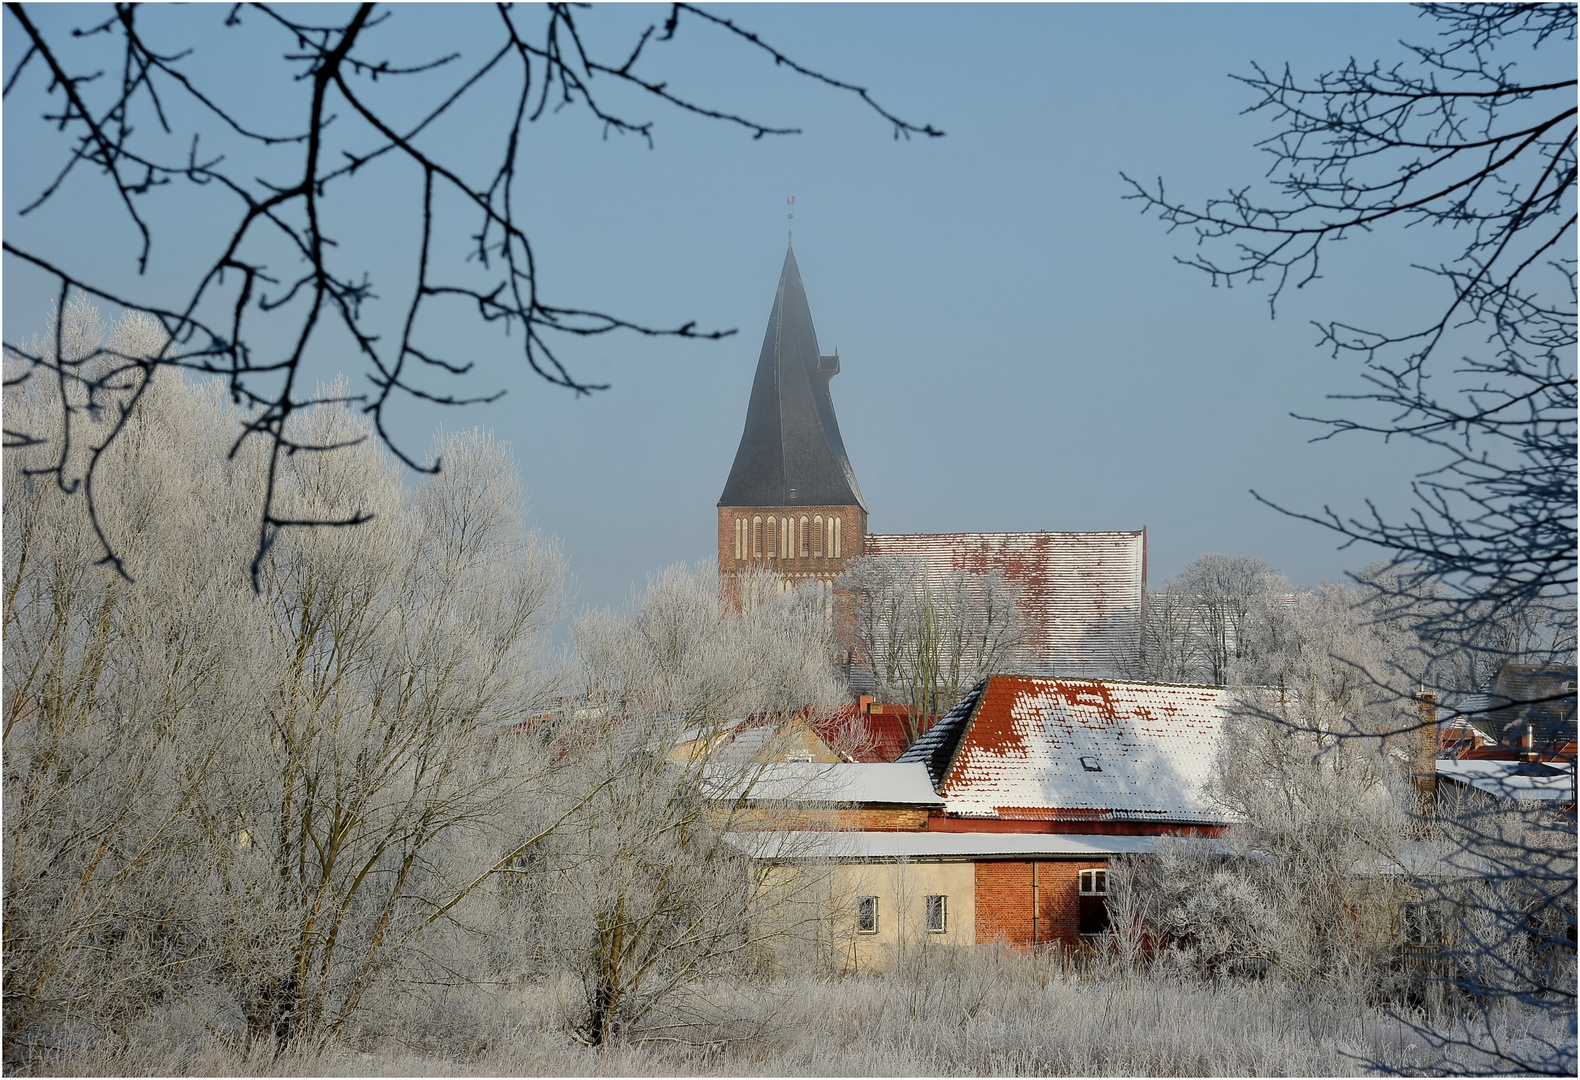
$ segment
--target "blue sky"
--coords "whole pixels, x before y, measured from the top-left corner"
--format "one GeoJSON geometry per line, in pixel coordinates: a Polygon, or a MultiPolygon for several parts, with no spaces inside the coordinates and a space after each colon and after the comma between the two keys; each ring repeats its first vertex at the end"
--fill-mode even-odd
{"type": "MultiPolygon", "coordinates": [[[[1403,59],[1399,39],[1421,40],[1432,30],[1404,5],[892,5],[715,7],[808,66],[866,86],[894,113],[944,129],[946,138],[900,140],[855,98],[799,79],[711,28],[694,24],[653,56],[652,72],[682,94],[804,133],[763,139],[618,93],[610,102],[655,124],[653,149],[637,138],[608,138],[580,108],[551,113],[529,129],[518,192],[551,300],[659,324],[739,329],[720,343],[605,337],[565,349],[575,374],[613,388],[580,400],[525,373],[509,343],[459,309],[426,329],[453,354],[477,360],[471,392],[508,391],[502,401],[461,411],[413,404],[395,414],[402,446],[419,452],[437,427],[489,426],[514,445],[540,527],[562,538],[585,604],[618,603],[655,568],[712,554],[716,502],[732,460],[785,245],[785,196],[795,194],[795,246],[822,346],[844,358],[831,392],[875,532],[1149,528],[1149,575],[1155,586],[1204,551],[1257,554],[1304,584],[1335,577],[1372,557],[1255,503],[1250,488],[1300,510],[1406,507],[1410,474],[1428,464],[1412,449],[1353,439],[1311,444],[1315,429],[1287,415],[1337,411],[1325,396],[1359,389],[1356,365],[1318,350],[1312,318],[1396,328],[1440,299],[1439,285],[1408,267],[1446,252],[1444,236],[1388,230],[1333,249],[1324,279],[1284,299],[1273,321],[1262,290],[1220,289],[1172,260],[1191,246],[1122,200],[1121,170],[1196,199],[1260,180],[1265,166],[1253,144],[1274,131],[1260,115],[1241,115],[1253,95],[1228,77],[1256,61],[1314,75],[1355,58],[1403,59]]],[[[163,231],[147,275],[135,274],[133,236],[95,175],[73,179],[60,206],[20,220],[15,212],[62,161],[63,143],[41,122],[43,79],[35,69],[4,104],[4,220],[8,240],[55,249],[135,298],[174,303],[233,206],[211,192],[158,192],[150,210],[163,231]]],[[[304,86],[281,77],[278,58],[292,44],[249,12],[241,29],[222,27],[227,6],[151,10],[150,25],[195,49],[189,70],[224,87],[238,113],[271,130],[293,129],[304,86]]],[[[395,319],[410,283],[416,178],[393,163],[325,202],[346,259],[370,270],[384,318],[395,319]]],[[[369,37],[370,52],[407,62],[455,48],[477,57],[492,17],[486,8],[402,6],[369,37]]],[[[430,146],[481,174],[507,93],[501,84],[430,146]]],[[[3,285],[6,341],[42,330],[51,287],[8,261],[3,285]]],[[[590,40],[617,54],[666,10],[632,5],[582,13],[590,40]]],[[[443,72],[381,91],[397,111],[453,84],[443,72]]],[[[344,342],[325,336],[313,373],[359,376],[344,342]]],[[[84,8],[52,7],[37,17],[53,27],[97,18],[84,8]]],[[[3,45],[8,73],[23,47],[8,16],[3,45]]]]}

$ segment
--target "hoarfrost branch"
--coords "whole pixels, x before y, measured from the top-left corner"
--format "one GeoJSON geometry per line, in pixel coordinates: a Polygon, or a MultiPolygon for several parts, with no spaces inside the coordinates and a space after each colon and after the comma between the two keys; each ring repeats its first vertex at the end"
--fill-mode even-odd
{"type": "MultiPolygon", "coordinates": [[[[79,265],[63,245],[5,240],[5,257],[47,275],[57,286],[59,311],[75,292],[154,315],[166,333],[157,351],[103,354],[112,363],[86,366],[94,359],[6,344],[26,365],[11,381],[40,377],[54,387],[63,421],[53,437],[54,457],[30,468],[84,499],[106,563],[125,576],[124,539],[106,530],[94,481],[107,447],[122,436],[126,418],[157,369],[176,368],[218,376],[244,414],[231,453],[256,440],[268,448],[250,570],[258,590],[264,559],[283,529],[362,525],[365,515],[298,515],[281,505],[281,476],[287,456],[344,449],[295,435],[294,415],[332,400],[309,390],[303,364],[331,335],[352,343],[373,389],[333,398],[362,408],[381,441],[409,468],[436,473],[441,460],[420,461],[396,444],[387,425],[390,404],[404,398],[446,405],[493,400],[503,391],[434,389],[425,379],[468,376],[473,364],[435,344],[430,311],[442,300],[474,307],[478,318],[518,337],[522,360],[546,382],[582,395],[603,387],[576,377],[559,355],[563,341],[615,333],[716,339],[734,332],[684,325],[663,327],[548,300],[538,254],[526,232],[519,188],[527,127],[549,112],[580,107],[609,133],[652,140],[654,125],[628,110],[648,100],[739,128],[758,138],[797,132],[687,97],[651,71],[654,53],[690,25],[714,30],[810,80],[856,96],[900,136],[943,134],[886,111],[866,89],[802,65],[734,22],[689,4],[674,4],[662,25],[647,26],[628,51],[605,57],[585,34],[592,16],[567,4],[547,4],[537,22],[522,9],[501,3],[473,58],[451,53],[398,64],[371,54],[398,11],[361,3],[341,20],[319,23],[291,6],[235,5],[223,22],[239,48],[253,54],[284,47],[277,70],[285,84],[311,87],[294,126],[265,130],[246,122],[238,95],[270,91],[197,75],[190,51],[177,51],[134,4],[117,4],[108,19],[70,32],[16,2],[8,17],[29,46],[5,81],[5,96],[42,79],[47,122],[70,144],[57,174],[19,212],[24,216],[73,198],[78,173],[94,173],[137,232],[137,273],[145,273],[157,244],[218,251],[184,298],[124,294],[100,268],[79,265]],[[371,274],[368,254],[339,245],[332,196],[344,200],[397,167],[419,180],[420,243],[398,337],[380,336],[373,317],[383,295],[406,295],[403,274],[371,274]],[[433,133],[465,122],[463,109],[505,77],[512,80],[510,118],[496,131],[495,166],[483,169],[431,150],[433,133]],[[150,195],[172,184],[222,191],[235,198],[236,216],[215,235],[194,237],[188,218],[167,229],[150,210],[150,195]],[[135,389],[77,471],[73,443],[87,434],[75,418],[104,408],[121,384],[135,389]],[[375,91],[381,79],[423,83],[415,121],[375,91]],[[119,78],[102,81],[93,69],[105,41],[115,42],[119,78]],[[293,258],[305,268],[280,274],[293,258]]],[[[6,427],[7,447],[30,445],[45,436],[36,429],[6,427]]]]}

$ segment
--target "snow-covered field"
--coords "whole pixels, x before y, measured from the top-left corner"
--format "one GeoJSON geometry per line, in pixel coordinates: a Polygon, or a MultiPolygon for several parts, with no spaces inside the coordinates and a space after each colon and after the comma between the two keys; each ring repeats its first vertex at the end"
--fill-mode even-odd
{"type": "MultiPolygon", "coordinates": [[[[1316,1003],[1274,980],[1203,982],[1172,974],[1074,970],[1055,959],[982,948],[905,973],[719,984],[675,1019],[672,1039],[589,1049],[566,1035],[579,987],[570,981],[487,992],[474,988],[391,1011],[383,1034],[244,1061],[201,1037],[187,1041],[143,1032],[122,1049],[64,1056],[42,1065],[48,1074],[195,1075],[1345,1075],[1504,1071],[1488,1056],[1439,1045],[1406,1021],[1426,1022],[1423,1014],[1391,1017],[1363,1003],[1316,1003]]],[[[1504,1051],[1529,1060],[1556,1046],[1558,1065],[1575,1063],[1573,1015],[1511,1011],[1496,1020],[1493,1034],[1504,1051]]],[[[1466,1034],[1445,1015],[1434,1022],[1443,1035],[1466,1034]]]]}

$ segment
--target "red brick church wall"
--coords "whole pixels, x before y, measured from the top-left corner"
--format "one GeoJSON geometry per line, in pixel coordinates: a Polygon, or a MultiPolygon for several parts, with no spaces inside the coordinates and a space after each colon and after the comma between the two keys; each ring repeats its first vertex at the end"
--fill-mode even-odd
{"type": "Polygon", "coordinates": [[[738,575],[755,568],[773,572],[794,586],[808,580],[835,581],[865,549],[866,514],[859,506],[787,505],[775,507],[750,507],[724,506],[718,508],[718,564],[722,595],[738,603],[735,585],[738,575]],[[786,516],[812,519],[838,517],[841,523],[841,552],[838,558],[829,556],[825,544],[809,545],[809,554],[803,558],[798,550],[788,557],[767,558],[768,543],[765,535],[762,556],[751,557],[749,546],[744,559],[736,556],[736,521],[744,518],[748,523],[755,517],[766,519],[770,516],[778,520],[786,516]],[[810,554],[810,550],[823,550],[821,555],[810,554]]]}

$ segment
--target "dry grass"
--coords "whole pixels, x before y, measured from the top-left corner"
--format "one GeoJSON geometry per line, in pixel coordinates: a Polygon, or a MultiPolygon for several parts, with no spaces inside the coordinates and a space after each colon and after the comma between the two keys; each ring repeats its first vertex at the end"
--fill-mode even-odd
{"type": "MultiPolygon", "coordinates": [[[[675,1041],[620,1045],[592,1051],[567,1037],[578,991],[570,980],[487,993],[474,988],[390,1012],[384,1034],[366,1033],[356,1040],[241,1058],[211,1040],[145,1033],[113,1048],[87,1048],[34,1063],[36,1072],[54,1075],[876,1075],[1354,1075],[1383,1070],[1406,1073],[1499,1071],[1465,1052],[1436,1052],[1409,1026],[1363,1005],[1341,1010],[1318,1008],[1276,982],[1228,981],[1213,985],[1169,975],[1124,976],[1114,971],[1081,973],[1053,959],[978,948],[908,972],[839,978],[806,977],[720,986],[685,1017],[676,1014],[675,1041]]],[[[1526,1013],[1505,1016],[1498,1034],[1511,1050],[1542,1036],[1573,1048],[1571,1020],[1550,1014],[1526,1013]]]]}

